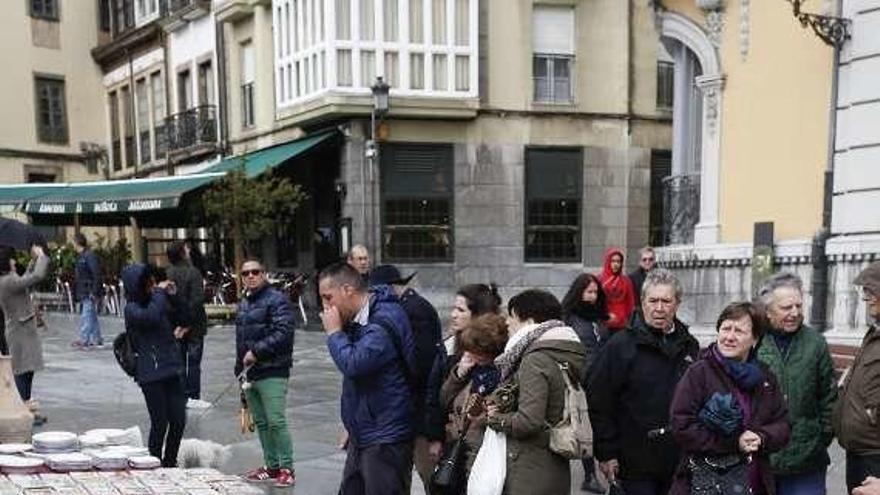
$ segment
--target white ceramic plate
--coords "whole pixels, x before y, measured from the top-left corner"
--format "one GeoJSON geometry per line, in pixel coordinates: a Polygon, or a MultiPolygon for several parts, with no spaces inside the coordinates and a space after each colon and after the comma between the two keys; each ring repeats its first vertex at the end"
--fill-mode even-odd
{"type": "Polygon", "coordinates": [[[129,462],[131,466],[137,469],[145,469],[156,468],[161,466],[161,462],[158,458],[151,456],[137,456],[129,458],[129,462]]]}
{"type": "Polygon", "coordinates": [[[10,443],[8,444],[0,444],[0,454],[14,454],[26,452],[33,450],[33,444],[15,443],[10,443]]]}
{"type": "Polygon", "coordinates": [[[92,434],[79,435],[78,440],[81,448],[90,448],[99,447],[104,445],[108,443],[107,437],[102,435],[92,434]]]}
{"type": "Polygon", "coordinates": [[[44,464],[43,460],[35,458],[6,455],[0,455],[0,467],[7,468],[32,468],[41,466],[44,464]]]}

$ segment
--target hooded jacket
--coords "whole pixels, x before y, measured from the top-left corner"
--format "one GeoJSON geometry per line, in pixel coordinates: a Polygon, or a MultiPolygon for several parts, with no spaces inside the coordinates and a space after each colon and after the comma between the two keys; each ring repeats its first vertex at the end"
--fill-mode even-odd
{"type": "Polygon", "coordinates": [[[612,336],[593,362],[587,388],[590,416],[594,431],[594,453],[597,460],[604,461],[616,458],[620,464],[620,475],[622,479],[671,481],[678,462],[678,450],[674,441],[668,433],[649,440],[649,432],[663,428],[668,431],[670,406],[676,386],[687,369],[698,357],[699,345],[683,323],[675,319],[675,331],[667,335],[647,325],[640,313],[635,313],[627,329],[612,336]]]}
{"type": "Polygon", "coordinates": [[[370,291],[368,324],[364,325],[351,321],[340,331],[328,336],[327,343],[331,356],[343,376],[341,407],[342,421],[349,434],[349,440],[356,449],[378,444],[388,444],[411,440],[414,435],[413,420],[413,405],[409,371],[415,368],[415,349],[408,317],[399,304],[397,298],[387,286],[379,286],[370,291]]]}
{"type": "Polygon", "coordinates": [[[147,264],[134,264],[126,267],[121,274],[127,302],[124,311],[124,316],[126,331],[131,333],[137,360],[136,382],[141,385],[167,379],[182,373],[182,356],[173,332],[175,322],[184,323],[185,316],[174,313],[171,297],[165,290],[157,287],[145,294],[141,290],[151,273],[147,264]]]}
{"type": "Polygon", "coordinates": [[[289,299],[285,295],[268,284],[263,285],[255,291],[246,295],[239,303],[236,321],[236,350],[235,375],[241,374],[243,367],[243,359],[248,351],[252,351],[257,360],[247,374],[248,381],[257,381],[268,377],[285,378],[289,377],[293,359],[294,332],[295,318],[289,299]]]}
{"type": "Polygon", "coordinates": [[[635,293],[632,283],[623,270],[623,264],[618,274],[614,274],[611,269],[611,257],[616,254],[620,256],[622,264],[625,258],[622,250],[618,248],[609,248],[605,254],[602,272],[599,277],[606,296],[606,305],[610,318],[607,323],[607,327],[613,331],[625,328],[636,305],[635,293]]]}

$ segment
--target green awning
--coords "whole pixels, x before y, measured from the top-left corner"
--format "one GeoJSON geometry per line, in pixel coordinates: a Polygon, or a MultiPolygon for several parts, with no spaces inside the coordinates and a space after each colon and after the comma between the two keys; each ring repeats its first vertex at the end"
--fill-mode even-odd
{"type": "MultiPolygon", "coordinates": [[[[210,183],[223,175],[222,173],[201,173],[199,174],[139,179],[59,184],[39,195],[28,198],[24,212],[31,214],[63,215],[77,213],[88,214],[141,212],[176,208],[184,194],[210,183]]],[[[0,199],[3,196],[2,188],[7,186],[0,186],[0,199]]]]}
{"type": "Polygon", "coordinates": [[[255,177],[269,169],[275,167],[288,160],[302,154],[335,136],[337,132],[335,129],[302,138],[283,144],[227,158],[214,165],[207,168],[202,173],[228,172],[244,165],[247,177],[255,177]]]}
{"type": "Polygon", "coordinates": [[[0,185],[0,213],[5,213],[22,210],[27,202],[31,199],[41,197],[67,185],[65,184],[50,184],[43,183],[39,184],[20,184],[0,185]]]}

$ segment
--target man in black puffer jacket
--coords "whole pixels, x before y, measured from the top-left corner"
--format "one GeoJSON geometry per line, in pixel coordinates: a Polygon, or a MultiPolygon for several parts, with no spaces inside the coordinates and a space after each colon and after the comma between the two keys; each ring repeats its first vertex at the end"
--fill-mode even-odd
{"type": "Polygon", "coordinates": [[[269,285],[261,262],[253,259],[243,262],[240,273],[247,293],[239,304],[236,322],[236,341],[237,357],[234,370],[237,375],[247,368],[245,379],[249,384],[245,392],[247,402],[257,428],[263,452],[265,465],[246,473],[245,477],[252,481],[274,481],[277,487],[288,487],[294,484],[292,443],[286,421],[287,391],[292,359],[295,320],[291,304],[286,296],[269,285]]]}
{"type": "Polygon", "coordinates": [[[664,495],[668,493],[678,461],[678,450],[669,430],[669,410],[676,386],[689,365],[695,361],[700,345],[676,317],[682,291],[679,281],[667,270],[657,269],[647,274],[642,297],[642,311],[634,313],[626,329],[614,335],[602,349],[593,363],[587,385],[590,418],[594,431],[594,454],[607,478],[622,481],[623,491],[629,495],[664,495]]]}

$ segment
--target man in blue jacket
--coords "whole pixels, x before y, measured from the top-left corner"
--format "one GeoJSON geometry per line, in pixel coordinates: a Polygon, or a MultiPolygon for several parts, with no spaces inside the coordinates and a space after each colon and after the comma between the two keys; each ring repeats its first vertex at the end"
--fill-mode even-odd
{"type": "Polygon", "coordinates": [[[235,374],[240,375],[246,367],[245,379],[248,385],[245,391],[246,400],[253,417],[263,452],[265,465],[244,474],[247,480],[259,482],[273,482],[278,487],[288,487],[294,485],[293,456],[292,443],[286,420],[287,392],[292,360],[295,321],[291,304],[286,296],[268,284],[265,272],[260,261],[253,259],[243,262],[240,273],[246,294],[239,304],[236,321],[236,343],[237,357],[235,365],[235,374]]]}
{"type": "Polygon", "coordinates": [[[75,266],[74,294],[81,307],[80,339],[73,342],[74,347],[86,348],[94,346],[102,346],[103,342],[97,315],[100,300],[103,296],[103,280],[100,266],[97,256],[89,247],[85,236],[81,232],[74,235],[74,246],[77,253],[77,258],[75,266]]]}
{"type": "Polygon", "coordinates": [[[408,481],[411,477],[414,428],[410,370],[415,369],[413,340],[407,315],[397,302],[397,296],[385,285],[370,293],[359,271],[344,263],[337,263],[324,269],[319,278],[319,290],[324,307],[321,316],[331,356],[343,375],[341,410],[342,419],[348,434],[347,456],[339,495],[402,495],[407,492],[408,481]]]}

